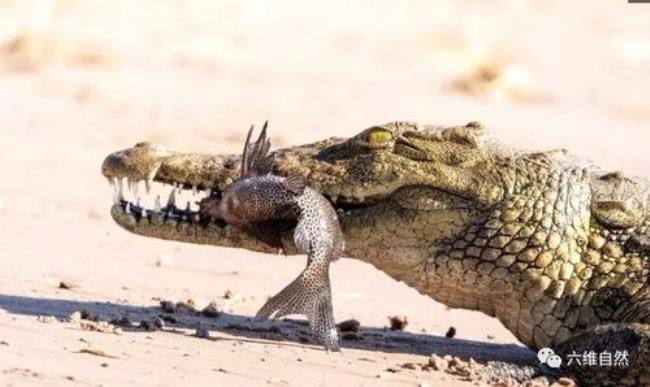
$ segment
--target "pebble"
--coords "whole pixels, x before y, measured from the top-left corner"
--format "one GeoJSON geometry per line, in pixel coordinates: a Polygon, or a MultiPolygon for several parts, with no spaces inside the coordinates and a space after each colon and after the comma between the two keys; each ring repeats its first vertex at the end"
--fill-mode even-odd
{"type": "Polygon", "coordinates": [[[358,331],[360,327],[360,323],[358,320],[354,319],[348,319],[337,324],[338,327],[341,332],[356,332],[358,331]]]}
{"type": "Polygon", "coordinates": [[[390,324],[390,329],[396,331],[396,330],[403,331],[406,327],[408,324],[408,320],[407,316],[390,316],[388,317],[390,324]]]}
{"type": "Polygon", "coordinates": [[[78,287],[79,286],[71,282],[65,281],[61,281],[58,286],[59,290],[60,289],[70,290],[78,287]]]}
{"type": "Polygon", "coordinates": [[[454,338],[456,334],[456,328],[452,326],[451,325],[445,335],[445,337],[450,338],[454,338]]]}
{"type": "Polygon", "coordinates": [[[443,371],[447,369],[448,365],[448,361],[445,359],[435,354],[432,354],[429,359],[429,366],[434,370],[439,371],[443,371]]]}
{"type": "Polygon", "coordinates": [[[214,318],[214,317],[218,317],[221,312],[219,307],[216,303],[215,301],[211,301],[201,312],[204,316],[214,318]]]}
{"type": "Polygon", "coordinates": [[[408,362],[401,365],[402,368],[412,370],[416,370],[417,368],[416,364],[411,362],[408,362]]]}

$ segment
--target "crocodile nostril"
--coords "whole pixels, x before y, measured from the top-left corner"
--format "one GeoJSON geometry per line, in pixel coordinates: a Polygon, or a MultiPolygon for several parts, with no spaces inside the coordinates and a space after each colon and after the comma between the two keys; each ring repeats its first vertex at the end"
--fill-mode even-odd
{"type": "Polygon", "coordinates": [[[102,164],[101,169],[103,176],[110,176],[116,172],[124,169],[125,165],[124,161],[121,157],[114,155],[109,155],[102,164]]]}

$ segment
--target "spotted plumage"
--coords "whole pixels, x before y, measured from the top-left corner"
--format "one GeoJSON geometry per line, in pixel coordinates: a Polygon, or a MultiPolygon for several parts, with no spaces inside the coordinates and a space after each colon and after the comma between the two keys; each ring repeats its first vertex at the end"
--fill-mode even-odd
{"type": "Polygon", "coordinates": [[[344,245],[343,236],[336,213],[329,202],[318,192],[305,185],[301,178],[272,176],[273,158],[267,154],[271,143],[266,137],[266,123],[257,141],[250,143],[253,126],[249,131],[243,153],[240,178],[231,184],[221,197],[208,198],[201,202],[202,211],[223,220],[227,223],[239,227],[269,245],[282,248],[282,233],[294,228],[294,241],[299,251],[309,256],[307,266],[297,278],[265,304],[257,314],[257,318],[281,317],[292,314],[302,314],[307,316],[315,338],[329,350],[339,350],[338,337],[333,316],[329,270],[329,263],[342,255],[344,245]]]}

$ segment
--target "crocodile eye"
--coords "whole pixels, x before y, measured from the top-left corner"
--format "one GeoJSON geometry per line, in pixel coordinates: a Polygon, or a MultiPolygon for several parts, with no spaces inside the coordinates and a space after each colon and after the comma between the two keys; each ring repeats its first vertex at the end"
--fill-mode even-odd
{"type": "Polygon", "coordinates": [[[392,134],[387,130],[379,127],[375,127],[370,129],[367,135],[367,142],[371,145],[378,145],[386,143],[392,139],[392,134]]]}

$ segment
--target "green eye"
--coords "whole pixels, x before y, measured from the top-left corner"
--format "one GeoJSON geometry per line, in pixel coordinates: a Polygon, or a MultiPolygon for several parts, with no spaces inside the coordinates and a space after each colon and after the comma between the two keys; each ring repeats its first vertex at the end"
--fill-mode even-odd
{"type": "Polygon", "coordinates": [[[388,130],[381,128],[378,127],[370,129],[367,135],[367,142],[372,145],[377,145],[385,143],[392,139],[392,135],[388,130]]]}

